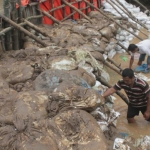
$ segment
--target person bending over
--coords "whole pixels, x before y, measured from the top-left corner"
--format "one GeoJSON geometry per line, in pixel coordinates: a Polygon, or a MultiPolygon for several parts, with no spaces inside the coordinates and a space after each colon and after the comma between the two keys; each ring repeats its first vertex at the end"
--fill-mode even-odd
{"type": "Polygon", "coordinates": [[[148,68],[147,66],[144,71],[141,72],[147,73],[150,72],[150,39],[145,39],[147,40],[144,40],[136,44],[130,44],[128,48],[129,53],[130,51],[131,56],[129,66],[129,68],[132,68],[132,65],[134,61],[134,55],[136,52],[140,53],[139,62],[138,60],[138,65],[142,65],[142,63],[145,59],[145,58],[147,54],[147,64],[148,68]]]}
{"type": "Polygon", "coordinates": [[[147,82],[134,76],[134,73],[132,69],[128,68],[127,68],[122,71],[122,79],[117,82],[114,86],[110,88],[106,91],[104,92],[103,96],[104,98],[114,93],[118,90],[124,89],[125,93],[126,93],[129,100],[128,108],[127,113],[127,117],[128,123],[135,123],[135,121],[134,117],[139,115],[139,111],[140,112],[142,113],[145,120],[150,121],[150,88],[147,82]]]}

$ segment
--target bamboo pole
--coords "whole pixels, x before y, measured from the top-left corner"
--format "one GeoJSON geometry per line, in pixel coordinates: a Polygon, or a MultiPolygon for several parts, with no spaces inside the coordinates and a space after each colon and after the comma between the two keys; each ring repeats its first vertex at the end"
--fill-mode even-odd
{"type": "Polygon", "coordinates": [[[148,29],[144,24],[139,21],[133,16],[131,12],[128,11],[128,10],[120,1],[116,0],[128,13],[133,19],[133,20],[142,26],[146,29],[148,30],[148,29]]]}
{"type": "Polygon", "coordinates": [[[114,61],[110,58],[108,56],[107,60],[111,63],[114,64],[122,73],[123,69],[119,66],[121,66],[121,64],[119,65],[114,61]]]}
{"type": "Polygon", "coordinates": [[[150,10],[141,3],[139,1],[135,0],[133,1],[135,2],[141,6],[143,8],[150,13],[150,10]]]}
{"type": "Polygon", "coordinates": [[[51,36],[50,36],[45,32],[41,30],[41,29],[30,22],[25,19],[24,18],[25,23],[29,26],[35,30],[39,32],[43,35],[48,37],[51,38],[51,36]]]}
{"type": "MultiPolygon", "coordinates": [[[[124,17],[114,6],[111,2],[108,1],[110,0],[106,0],[108,4],[109,3],[118,13],[122,16],[122,19],[124,17]]],[[[129,22],[132,27],[135,28],[136,28],[136,30],[140,31],[142,33],[146,36],[148,37],[148,35],[139,29],[135,26],[133,26],[133,24],[129,22]]],[[[115,2],[113,3],[119,8],[116,4],[115,2]]],[[[120,7],[120,9],[121,9],[121,8],[120,7]]]]}
{"type": "Polygon", "coordinates": [[[102,63],[108,67],[113,70],[120,75],[121,75],[121,70],[120,70],[116,68],[112,65],[106,61],[102,61],[104,62],[102,63]]]}
{"type": "MultiPolygon", "coordinates": [[[[102,83],[104,85],[110,88],[112,87],[109,83],[104,80],[101,76],[96,76],[96,79],[102,83]]],[[[128,105],[129,104],[128,100],[124,94],[119,91],[117,91],[116,94],[128,105]]]]}
{"type": "MultiPolygon", "coordinates": [[[[77,12],[74,12],[70,14],[62,20],[61,19],[62,22],[69,18],[77,12]]],[[[83,10],[89,8],[89,6],[88,6],[85,8],[80,9],[83,10]]]]}
{"type": "Polygon", "coordinates": [[[64,3],[70,7],[71,8],[72,8],[80,14],[85,18],[91,23],[92,23],[91,19],[87,16],[81,11],[74,6],[69,3],[65,0],[62,0],[63,2],[64,3]]]}
{"type": "Polygon", "coordinates": [[[61,24],[61,22],[53,17],[52,15],[43,10],[40,10],[42,13],[55,22],[55,23],[60,24],[61,24]]]}
{"type": "Polygon", "coordinates": [[[107,18],[111,20],[117,24],[118,26],[132,34],[136,37],[141,40],[145,40],[141,38],[134,33],[129,30],[121,25],[116,21],[115,20],[104,13],[99,9],[90,3],[86,0],[82,0],[84,1],[89,5],[93,7],[107,18]]]}
{"type": "Polygon", "coordinates": [[[108,1],[110,0],[106,0],[106,2],[110,4],[120,15],[122,17],[124,17],[115,7],[111,2],[108,1]]]}
{"type": "Polygon", "coordinates": [[[39,43],[45,47],[48,46],[46,43],[39,39],[34,35],[19,25],[14,22],[8,18],[1,14],[0,13],[0,17],[4,20],[9,23],[16,28],[22,32],[23,32],[27,35],[32,38],[39,43]]]}
{"type": "Polygon", "coordinates": [[[116,43],[120,46],[130,55],[130,54],[126,47],[119,42],[116,43]]]}
{"type": "MultiPolygon", "coordinates": [[[[51,9],[48,11],[49,13],[59,9],[65,7],[67,5],[63,4],[55,8],[51,9]]],[[[73,4],[77,3],[76,0],[75,2],[71,2],[71,4],[73,4]]]]}

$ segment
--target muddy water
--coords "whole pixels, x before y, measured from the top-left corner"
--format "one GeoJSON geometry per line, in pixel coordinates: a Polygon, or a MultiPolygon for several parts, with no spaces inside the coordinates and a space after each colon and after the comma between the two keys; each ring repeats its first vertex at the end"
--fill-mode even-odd
{"type": "MultiPolygon", "coordinates": [[[[115,93],[114,97],[115,95],[117,99],[115,101],[115,108],[114,106],[115,111],[117,111],[121,113],[120,120],[119,118],[117,125],[117,130],[118,128],[119,132],[123,132],[127,133],[133,137],[136,138],[140,138],[140,136],[149,135],[150,135],[150,123],[144,120],[144,119],[141,113],[140,116],[135,117],[135,118],[137,122],[136,124],[128,124],[126,118],[127,106],[123,100],[118,96],[115,93]]],[[[129,65],[130,56],[127,54],[118,54],[112,59],[119,64],[121,64],[121,66],[123,69],[128,67],[129,65]],[[127,61],[125,61],[121,58],[126,57],[127,57],[127,61]]],[[[120,78],[121,80],[121,76],[107,68],[105,69],[110,73],[111,79],[111,85],[114,85],[120,78]]],[[[133,67],[133,70],[137,65],[138,60],[138,56],[137,54],[133,67]]],[[[132,40],[131,43],[135,43],[135,44],[139,42],[140,40],[136,38],[132,40]]],[[[140,32],[139,36],[144,39],[148,38],[140,32]]],[[[143,74],[146,76],[150,78],[150,73],[148,74],[143,74]]],[[[145,30],[141,30],[148,34],[150,34],[145,30]]],[[[123,90],[120,91],[123,92],[125,94],[123,90]]],[[[149,83],[150,85],[150,82],[149,83]]]]}

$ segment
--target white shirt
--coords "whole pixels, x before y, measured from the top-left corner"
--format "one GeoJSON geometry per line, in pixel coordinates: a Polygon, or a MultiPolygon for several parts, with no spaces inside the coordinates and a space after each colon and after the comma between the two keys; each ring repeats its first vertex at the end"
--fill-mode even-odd
{"type": "Polygon", "coordinates": [[[139,53],[142,54],[148,54],[146,55],[150,56],[150,39],[147,39],[142,41],[137,44],[136,44],[139,49],[139,53]]]}

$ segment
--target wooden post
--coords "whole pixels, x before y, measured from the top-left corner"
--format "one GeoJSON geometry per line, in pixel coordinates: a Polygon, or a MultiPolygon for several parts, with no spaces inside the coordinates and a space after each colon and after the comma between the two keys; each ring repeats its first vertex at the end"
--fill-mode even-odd
{"type": "Polygon", "coordinates": [[[98,4],[98,8],[101,8],[101,0],[97,0],[98,4]]]}
{"type": "MultiPolygon", "coordinates": [[[[21,21],[23,17],[23,8],[21,4],[21,0],[17,0],[18,2],[19,7],[18,10],[18,23],[21,23],[21,21]]],[[[23,40],[22,40],[24,37],[24,33],[22,32],[18,32],[19,36],[18,34],[19,37],[18,41],[19,39],[19,48],[20,50],[23,46],[23,40]]]]}
{"type": "MultiPolygon", "coordinates": [[[[11,35],[12,37],[11,32],[8,32],[6,36],[5,37],[5,44],[6,50],[12,50],[12,46],[11,35]]],[[[4,15],[9,18],[11,18],[10,13],[10,4],[9,0],[4,0],[3,3],[4,11],[4,15]]],[[[11,25],[7,22],[4,22],[4,28],[6,28],[10,26],[11,25]]]]}
{"type": "Polygon", "coordinates": [[[22,32],[23,32],[27,35],[32,38],[39,43],[45,47],[48,46],[46,43],[41,40],[31,33],[19,25],[14,22],[8,18],[1,14],[0,13],[0,17],[5,20],[5,21],[9,23],[22,32]]]}
{"type": "Polygon", "coordinates": [[[82,0],[84,1],[89,5],[93,7],[107,18],[111,20],[117,24],[118,26],[132,34],[136,37],[141,40],[145,40],[143,39],[142,38],[138,36],[134,33],[129,30],[121,25],[116,21],[112,18],[104,13],[99,9],[90,3],[86,0],[82,0]]]}
{"type": "MultiPolygon", "coordinates": [[[[19,50],[19,46],[20,48],[19,43],[19,36],[18,38],[19,34],[18,31],[15,27],[12,32],[12,46],[13,50],[19,50]]],[[[17,0],[10,0],[11,6],[11,20],[17,23],[18,23],[18,9],[17,11],[16,6],[17,0]]]]}

